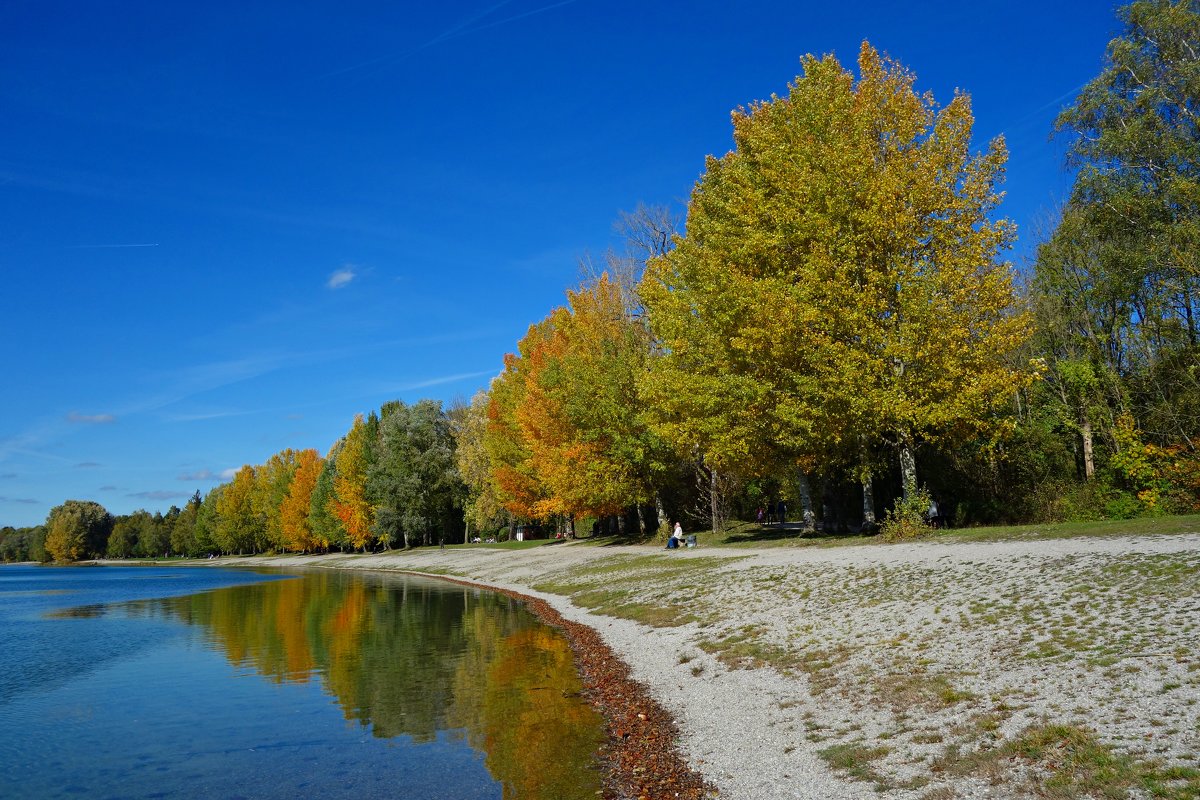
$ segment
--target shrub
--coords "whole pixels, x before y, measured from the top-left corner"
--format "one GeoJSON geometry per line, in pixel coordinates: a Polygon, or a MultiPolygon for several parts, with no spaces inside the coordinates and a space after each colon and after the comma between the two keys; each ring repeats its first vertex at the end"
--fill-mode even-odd
{"type": "Polygon", "coordinates": [[[931,504],[931,496],[927,489],[921,486],[898,500],[893,508],[887,510],[881,529],[881,534],[884,540],[889,542],[915,538],[932,530],[927,521],[926,516],[931,504]]]}

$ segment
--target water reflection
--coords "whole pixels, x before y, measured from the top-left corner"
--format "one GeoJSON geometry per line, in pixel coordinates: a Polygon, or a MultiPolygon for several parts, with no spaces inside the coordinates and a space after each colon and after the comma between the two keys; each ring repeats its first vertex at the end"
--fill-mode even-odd
{"type": "Polygon", "coordinates": [[[541,624],[518,603],[501,595],[441,582],[404,577],[313,573],[294,579],[232,587],[190,596],[130,602],[119,609],[130,616],[164,616],[203,628],[206,641],[236,665],[278,683],[321,681],[348,720],[355,720],[378,737],[406,736],[417,742],[432,742],[449,730],[483,753],[488,771],[501,785],[504,799],[594,798],[601,782],[592,765],[603,727],[598,715],[577,696],[581,689],[568,644],[558,632],[541,624]]]}

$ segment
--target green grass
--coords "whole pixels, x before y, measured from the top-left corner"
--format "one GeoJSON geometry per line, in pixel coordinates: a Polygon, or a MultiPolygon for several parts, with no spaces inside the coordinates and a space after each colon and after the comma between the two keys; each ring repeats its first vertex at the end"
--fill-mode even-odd
{"type": "MultiPolygon", "coordinates": [[[[1111,520],[949,529],[939,530],[923,538],[928,541],[951,542],[983,542],[1030,541],[1134,535],[1169,535],[1200,532],[1200,515],[1160,516],[1126,520],[1111,520]]],[[[883,544],[881,536],[870,536],[803,531],[794,522],[783,528],[748,522],[734,521],[722,532],[716,535],[710,531],[698,533],[701,547],[833,547],[883,544]]]]}
{"type": "Polygon", "coordinates": [[[1090,731],[1073,725],[1044,725],[1029,728],[1013,739],[995,747],[963,753],[954,745],[949,746],[933,766],[934,772],[952,776],[986,777],[1004,770],[1009,762],[1016,761],[1032,767],[1030,774],[1031,788],[1036,796],[1064,800],[1081,800],[1085,798],[1104,798],[1108,800],[1122,800],[1130,796],[1130,790],[1141,789],[1154,797],[1169,800],[1194,800],[1200,796],[1200,770],[1189,767],[1165,767],[1155,762],[1119,753],[1109,746],[1099,742],[1090,731]]]}
{"type": "Polygon", "coordinates": [[[893,787],[893,783],[874,769],[871,763],[885,756],[890,752],[886,746],[871,746],[861,741],[854,741],[825,748],[819,751],[818,755],[833,768],[856,780],[874,783],[878,791],[884,791],[893,787]]]}

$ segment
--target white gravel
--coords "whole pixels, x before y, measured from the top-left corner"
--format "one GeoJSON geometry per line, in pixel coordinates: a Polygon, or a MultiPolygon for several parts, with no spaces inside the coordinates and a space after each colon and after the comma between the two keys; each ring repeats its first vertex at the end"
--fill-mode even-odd
{"type": "Polygon", "coordinates": [[[930,768],[951,741],[968,750],[1012,738],[1030,725],[1063,722],[1084,727],[1121,752],[1171,763],[1200,764],[1200,534],[966,544],[922,543],[826,548],[703,549],[669,553],[647,547],[591,547],[582,542],[523,550],[455,549],[373,555],[258,558],[255,563],[452,573],[462,577],[544,598],[567,618],[593,626],[678,722],[684,754],[728,799],[1028,797],[1020,763],[1000,778],[953,778],[930,768]],[[717,559],[684,577],[654,575],[654,562],[630,561],[638,576],[637,591],[646,602],[680,604],[697,612],[700,622],[657,628],[577,608],[567,596],[534,591],[538,582],[566,579],[602,587],[619,584],[623,573],[611,570],[591,579],[588,572],[609,560],[647,556],[668,559],[717,559]],[[749,627],[761,641],[799,657],[829,656],[828,666],[789,670],[731,668],[700,648],[749,627]],[[818,753],[831,745],[855,743],[890,749],[868,765],[888,779],[881,785],[836,773],[818,753]]]}

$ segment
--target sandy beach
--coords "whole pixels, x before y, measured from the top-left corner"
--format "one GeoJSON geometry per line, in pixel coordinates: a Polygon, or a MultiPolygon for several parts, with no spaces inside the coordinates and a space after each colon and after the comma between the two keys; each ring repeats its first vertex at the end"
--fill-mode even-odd
{"type": "Polygon", "coordinates": [[[592,627],[677,723],[680,753],[725,799],[756,800],[775,798],[1020,798],[1052,788],[1065,798],[1113,790],[1150,798],[1147,786],[1162,785],[1171,797],[1196,797],[1200,747],[1200,534],[966,544],[930,542],[844,547],[721,548],[667,551],[651,546],[591,546],[585,540],[514,551],[483,546],[375,554],[222,558],[209,564],[408,571],[463,579],[540,598],[569,620],[592,627]],[[1125,772],[1096,774],[1097,764],[1114,758],[1125,772]]]}

